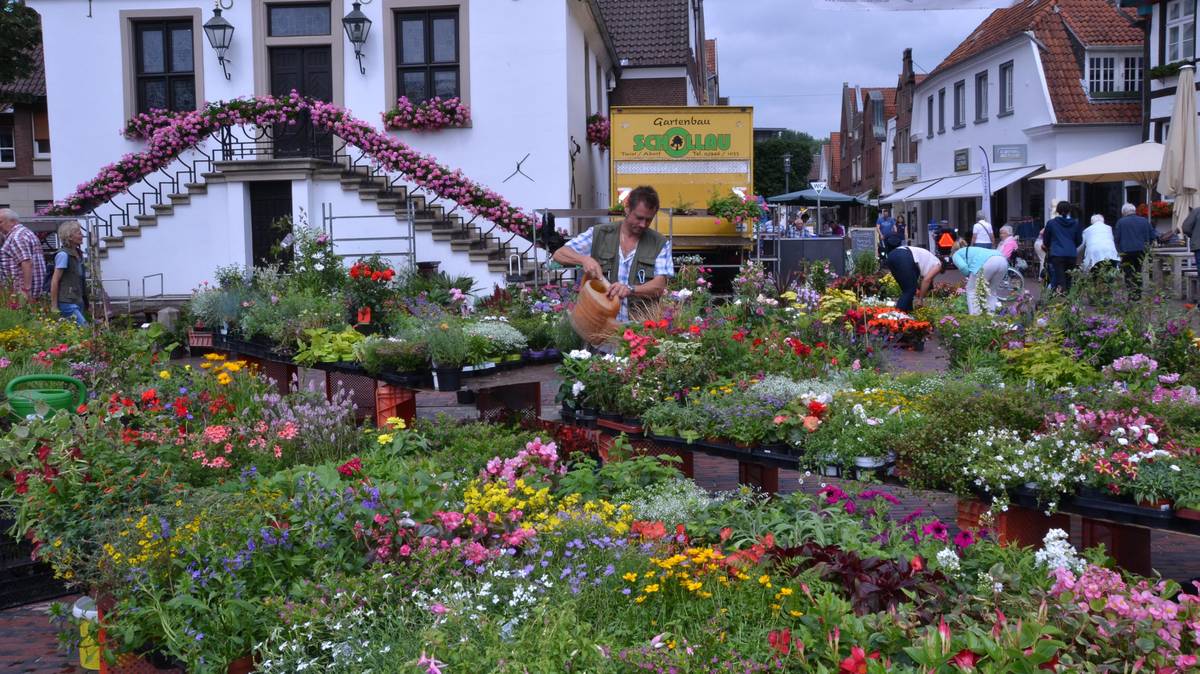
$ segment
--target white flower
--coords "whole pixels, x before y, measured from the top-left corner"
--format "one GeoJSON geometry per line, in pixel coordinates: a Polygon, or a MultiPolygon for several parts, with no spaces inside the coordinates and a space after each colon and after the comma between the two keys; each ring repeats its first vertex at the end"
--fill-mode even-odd
{"type": "Polygon", "coordinates": [[[589,351],[581,349],[575,349],[577,350],[572,350],[567,353],[567,357],[574,359],[585,360],[590,358],[592,354],[589,351]]]}
{"type": "Polygon", "coordinates": [[[1158,437],[1156,433],[1150,430],[1146,437],[1147,442],[1151,444],[1157,444],[1158,440],[1158,437]]]}
{"type": "Polygon", "coordinates": [[[577,397],[581,393],[585,390],[585,386],[583,382],[576,380],[572,386],[572,395],[577,397]]]}
{"type": "Polygon", "coordinates": [[[952,572],[960,570],[960,561],[956,552],[950,548],[945,548],[937,553],[936,558],[939,565],[942,569],[952,572]]]}
{"type": "Polygon", "coordinates": [[[1175,464],[1170,464],[1170,469],[1177,472],[1181,471],[1181,467],[1175,464]]]}
{"type": "Polygon", "coordinates": [[[693,293],[693,291],[686,289],[681,289],[676,292],[675,295],[677,299],[684,300],[688,299],[693,293]]]}
{"type": "Polygon", "coordinates": [[[325,267],[322,263],[318,262],[313,265],[314,270],[319,271],[317,272],[323,271],[325,267]]]}

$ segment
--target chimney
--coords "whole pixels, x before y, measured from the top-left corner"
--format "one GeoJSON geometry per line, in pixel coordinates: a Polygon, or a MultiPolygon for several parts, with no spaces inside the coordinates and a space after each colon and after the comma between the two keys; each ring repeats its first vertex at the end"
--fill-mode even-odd
{"type": "Polygon", "coordinates": [[[911,48],[905,48],[903,52],[902,80],[906,82],[912,79],[914,75],[913,69],[912,50],[911,48]]]}

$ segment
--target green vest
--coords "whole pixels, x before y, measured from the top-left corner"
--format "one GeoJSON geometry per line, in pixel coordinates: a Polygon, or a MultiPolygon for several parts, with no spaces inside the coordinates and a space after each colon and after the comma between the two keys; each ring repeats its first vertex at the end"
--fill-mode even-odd
{"type": "MultiPolygon", "coordinates": [[[[591,255],[601,266],[607,280],[611,283],[617,283],[620,266],[620,223],[610,223],[594,226],[591,255]]],[[[628,279],[630,287],[651,281],[655,276],[656,259],[666,242],[666,238],[655,230],[645,229],[640,239],[630,266],[628,279]]],[[[631,311],[646,304],[646,299],[629,298],[627,305],[631,311]]]]}
{"type": "Polygon", "coordinates": [[[57,252],[66,252],[68,256],[68,267],[63,269],[59,282],[57,302],[61,303],[74,304],[85,305],[84,296],[84,270],[82,260],[77,250],[65,247],[60,247],[57,252]]]}

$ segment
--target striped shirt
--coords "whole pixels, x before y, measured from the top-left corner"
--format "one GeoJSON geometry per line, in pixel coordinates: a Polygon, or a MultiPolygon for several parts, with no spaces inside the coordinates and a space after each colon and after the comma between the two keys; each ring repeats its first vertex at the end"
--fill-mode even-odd
{"type": "Polygon", "coordinates": [[[32,285],[31,296],[37,297],[45,293],[44,282],[46,270],[40,241],[32,231],[18,223],[4,240],[3,244],[0,248],[0,282],[22,291],[24,281],[20,265],[25,261],[30,261],[32,266],[32,285]]]}

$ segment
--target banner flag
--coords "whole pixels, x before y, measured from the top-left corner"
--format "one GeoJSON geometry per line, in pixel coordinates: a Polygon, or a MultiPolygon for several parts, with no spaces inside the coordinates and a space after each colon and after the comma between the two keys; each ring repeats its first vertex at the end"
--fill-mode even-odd
{"type": "Polygon", "coordinates": [[[820,10],[883,11],[916,11],[970,9],[995,9],[1008,7],[1013,4],[1013,0],[809,0],[811,7],[820,10]]]}
{"type": "Polygon", "coordinates": [[[981,179],[981,205],[985,215],[984,218],[988,223],[992,223],[991,209],[992,193],[990,173],[990,164],[988,155],[986,149],[982,146],[978,146],[981,159],[980,163],[981,179]]]}

